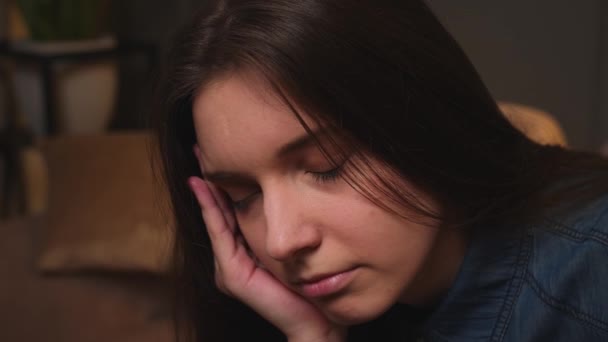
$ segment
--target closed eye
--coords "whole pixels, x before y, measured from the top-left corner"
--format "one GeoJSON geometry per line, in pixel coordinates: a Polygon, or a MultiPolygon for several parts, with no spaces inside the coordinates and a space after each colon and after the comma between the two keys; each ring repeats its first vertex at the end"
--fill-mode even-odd
{"type": "Polygon", "coordinates": [[[321,183],[328,182],[333,182],[337,180],[341,175],[343,170],[343,165],[334,168],[326,171],[320,172],[307,171],[307,173],[311,175],[315,180],[316,181],[321,183]]]}
{"type": "MultiPolygon", "coordinates": [[[[335,182],[341,175],[343,170],[343,164],[332,169],[325,171],[320,172],[312,171],[306,171],[306,173],[312,176],[316,182],[323,183],[335,182]]],[[[261,193],[260,189],[248,195],[241,199],[237,200],[231,200],[231,203],[236,212],[245,212],[249,207],[252,201],[253,202],[261,193]]]]}
{"type": "Polygon", "coordinates": [[[243,212],[248,209],[248,208],[251,203],[257,196],[261,194],[261,191],[257,190],[259,191],[254,192],[239,200],[231,200],[231,203],[234,209],[239,212],[243,212]]]}

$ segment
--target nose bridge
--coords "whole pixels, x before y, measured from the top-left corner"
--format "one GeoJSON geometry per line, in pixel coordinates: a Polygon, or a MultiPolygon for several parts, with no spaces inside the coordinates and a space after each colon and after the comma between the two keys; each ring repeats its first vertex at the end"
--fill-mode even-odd
{"type": "Polygon", "coordinates": [[[306,205],[306,201],[300,192],[293,186],[288,183],[275,183],[264,190],[264,211],[266,222],[266,250],[270,257],[281,261],[285,261],[296,255],[300,251],[313,249],[320,244],[320,233],[312,220],[313,214],[306,205]]]}

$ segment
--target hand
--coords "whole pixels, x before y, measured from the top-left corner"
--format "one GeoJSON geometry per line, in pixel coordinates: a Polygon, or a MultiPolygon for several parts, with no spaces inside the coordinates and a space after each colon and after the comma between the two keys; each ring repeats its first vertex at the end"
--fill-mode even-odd
{"type": "Polygon", "coordinates": [[[236,219],[222,192],[211,183],[196,177],[190,177],[189,184],[199,203],[211,242],[215,258],[215,278],[218,288],[223,292],[240,300],[278,328],[292,341],[312,342],[317,341],[344,341],[346,334],[346,328],[337,326],[329,321],[317,308],[300,296],[289,289],[267,271],[259,266],[251,257],[242,237],[237,229],[236,219]]]}

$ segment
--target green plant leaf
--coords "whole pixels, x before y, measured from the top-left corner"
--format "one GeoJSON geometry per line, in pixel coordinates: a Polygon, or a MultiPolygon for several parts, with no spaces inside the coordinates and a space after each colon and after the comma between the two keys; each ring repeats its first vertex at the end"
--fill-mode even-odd
{"type": "Polygon", "coordinates": [[[100,33],[102,15],[101,13],[102,5],[106,0],[16,0],[17,4],[23,15],[26,24],[30,32],[31,39],[40,41],[59,40],[68,40],[89,39],[98,37],[100,33]]]}

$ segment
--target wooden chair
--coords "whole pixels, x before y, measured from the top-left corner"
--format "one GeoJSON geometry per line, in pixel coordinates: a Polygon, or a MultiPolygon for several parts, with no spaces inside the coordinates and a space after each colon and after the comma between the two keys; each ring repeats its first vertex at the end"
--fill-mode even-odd
{"type": "Polygon", "coordinates": [[[25,181],[23,177],[21,166],[22,166],[21,153],[24,147],[31,146],[33,142],[33,136],[24,123],[17,107],[15,100],[12,78],[7,65],[0,62],[0,83],[6,91],[5,98],[6,102],[4,126],[0,130],[0,210],[0,217],[2,218],[10,216],[14,214],[23,214],[26,209],[26,198],[23,191],[25,181]]]}

